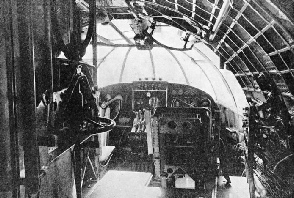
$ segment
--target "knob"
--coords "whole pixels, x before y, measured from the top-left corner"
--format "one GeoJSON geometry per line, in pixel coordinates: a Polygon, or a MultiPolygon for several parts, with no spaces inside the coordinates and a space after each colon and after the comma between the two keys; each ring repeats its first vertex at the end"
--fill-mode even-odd
{"type": "Polygon", "coordinates": [[[171,129],[175,129],[177,126],[176,122],[174,121],[169,121],[168,123],[168,127],[171,129]]]}

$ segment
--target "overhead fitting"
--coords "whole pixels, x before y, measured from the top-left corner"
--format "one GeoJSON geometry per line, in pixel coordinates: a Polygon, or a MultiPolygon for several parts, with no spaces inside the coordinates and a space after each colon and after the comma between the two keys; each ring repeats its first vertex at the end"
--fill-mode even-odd
{"type": "MultiPolygon", "coordinates": [[[[178,50],[180,51],[191,50],[195,42],[200,42],[203,35],[200,30],[196,32],[202,36],[198,36],[191,32],[186,31],[183,37],[181,38],[184,42],[183,47],[179,48],[171,47],[160,42],[156,40],[153,36],[154,31],[156,27],[156,21],[153,17],[149,16],[145,8],[145,3],[151,3],[153,2],[133,1],[126,1],[130,12],[133,16],[135,18],[131,20],[130,26],[135,34],[134,38],[135,44],[128,42],[128,44],[117,44],[102,42],[98,42],[97,45],[116,47],[136,47],[140,50],[150,50],[154,47],[162,47],[171,50],[178,50]],[[192,43],[188,48],[187,43],[192,43]]],[[[191,22],[191,20],[188,20],[186,16],[182,18],[191,22]]],[[[193,24],[198,27],[197,23],[193,24]]],[[[110,23],[112,26],[114,24],[110,23]]]]}

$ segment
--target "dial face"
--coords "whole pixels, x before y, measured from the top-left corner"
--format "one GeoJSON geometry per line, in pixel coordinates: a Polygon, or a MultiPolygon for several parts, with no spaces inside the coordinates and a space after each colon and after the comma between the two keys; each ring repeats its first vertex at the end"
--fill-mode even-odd
{"type": "Polygon", "coordinates": [[[198,98],[194,98],[192,101],[191,105],[195,107],[197,107],[199,102],[199,99],[198,98]]]}
{"type": "Polygon", "coordinates": [[[183,89],[179,89],[178,92],[179,95],[183,95],[184,92],[183,89]]]}

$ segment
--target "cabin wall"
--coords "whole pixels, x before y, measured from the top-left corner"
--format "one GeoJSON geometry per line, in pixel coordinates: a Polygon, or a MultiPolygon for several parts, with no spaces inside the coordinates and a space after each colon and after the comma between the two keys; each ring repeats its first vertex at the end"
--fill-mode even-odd
{"type": "MultiPolygon", "coordinates": [[[[41,117],[45,119],[38,120],[38,111],[36,107],[40,101],[45,90],[50,90],[52,87],[52,68],[53,60],[52,49],[53,41],[51,18],[51,1],[43,0],[32,0],[28,1],[22,0],[4,0],[0,2],[0,116],[0,198],[21,197],[26,197],[23,186],[26,185],[25,193],[35,194],[41,189],[41,197],[75,197],[75,192],[71,153],[70,149],[64,153],[52,163],[49,163],[48,147],[39,147],[37,141],[38,136],[46,135],[46,116],[41,117]],[[43,165],[49,167],[46,176],[39,180],[40,169],[43,165]]],[[[71,0],[58,2],[68,9],[66,14],[70,13],[68,6],[66,6],[71,0]]],[[[66,27],[68,32],[70,23],[68,22],[66,27]]],[[[63,34],[66,35],[64,28],[63,34]]]]}
{"type": "MultiPolygon", "coordinates": [[[[38,136],[44,136],[48,135],[48,131],[47,118],[47,107],[42,106],[41,98],[43,93],[47,90],[53,90],[58,86],[53,83],[53,77],[54,51],[56,44],[54,38],[53,24],[51,20],[53,16],[53,12],[51,8],[53,2],[44,0],[34,0],[31,7],[32,15],[32,22],[33,36],[35,76],[35,82],[36,86],[35,90],[36,98],[36,130],[38,136]]],[[[76,197],[72,156],[72,152],[70,148],[63,153],[62,150],[58,152],[62,154],[52,161],[53,155],[49,154],[48,146],[39,146],[39,157],[40,161],[39,168],[46,167],[46,174],[40,181],[40,185],[39,189],[41,198],[72,198],[76,197]]],[[[72,1],[66,0],[64,1],[56,1],[56,5],[58,6],[58,19],[60,24],[64,24],[60,28],[64,43],[69,43],[68,33],[69,35],[71,22],[70,21],[72,11],[70,6],[72,1]]]]}
{"type": "Polygon", "coordinates": [[[9,56],[10,56],[12,50],[12,46],[10,42],[11,36],[8,31],[10,29],[9,26],[10,16],[7,12],[9,9],[9,1],[1,1],[0,4],[0,113],[0,148],[0,159],[1,163],[0,170],[0,197],[6,198],[12,196],[12,190],[11,186],[12,180],[12,165],[10,140],[10,136],[11,130],[9,125],[10,119],[9,105],[9,101],[10,91],[8,87],[10,82],[9,75],[9,70],[11,70],[12,62],[9,56]]]}

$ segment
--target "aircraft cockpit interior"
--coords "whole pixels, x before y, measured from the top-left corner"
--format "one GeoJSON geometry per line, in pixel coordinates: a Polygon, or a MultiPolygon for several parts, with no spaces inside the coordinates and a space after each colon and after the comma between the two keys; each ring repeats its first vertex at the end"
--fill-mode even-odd
{"type": "MultiPolygon", "coordinates": [[[[115,175],[122,176],[134,173],[139,174],[143,172],[144,190],[157,189],[152,196],[175,197],[182,196],[215,197],[217,193],[227,193],[216,189],[230,186],[232,176],[245,174],[245,161],[241,158],[245,151],[241,149],[240,144],[245,144],[246,134],[242,131],[247,126],[243,126],[242,103],[236,99],[241,90],[239,86],[231,90],[223,83],[207,79],[207,75],[199,66],[194,68],[198,73],[199,79],[194,80],[187,77],[193,76],[182,71],[175,79],[173,75],[163,75],[165,79],[158,77],[137,77],[148,74],[148,69],[135,71],[127,69],[134,64],[139,67],[136,62],[130,62],[122,72],[103,74],[103,77],[110,80],[103,82],[104,86],[95,86],[91,78],[94,68],[86,63],[78,64],[59,57],[58,66],[54,67],[54,75],[59,77],[55,79],[60,91],[54,92],[53,99],[55,107],[53,121],[55,126],[60,128],[54,134],[57,139],[57,146],[48,153],[53,159],[60,160],[60,153],[65,151],[60,145],[68,141],[69,145],[75,143],[71,134],[74,132],[81,142],[72,148],[75,174],[80,175],[79,180],[82,184],[76,190],[78,196],[86,196],[93,197],[98,196],[96,191],[87,190],[86,185],[91,189],[101,185],[113,185],[115,175]],[[236,101],[230,106],[221,98],[226,92],[228,101],[236,101]],[[224,92],[217,91],[216,86],[224,92]],[[71,73],[71,77],[64,75],[71,73]],[[112,79],[119,79],[117,83],[112,79]],[[229,90],[235,94],[230,95],[229,90]]],[[[45,110],[46,94],[38,107],[39,114],[45,110]]],[[[174,65],[168,65],[169,69],[187,66],[176,61],[174,65]]],[[[147,64],[143,65],[156,72],[158,66],[153,63],[151,67],[147,64]]],[[[220,72],[212,68],[216,78],[220,78],[220,72]]],[[[105,67],[109,70],[108,65],[100,65],[100,73],[105,67]]],[[[134,190],[135,197],[142,192],[134,190]]],[[[109,187],[97,187],[102,191],[109,187]]],[[[245,177],[240,177],[246,186],[245,177]]],[[[158,55],[154,54],[154,61],[158,55]]],[[[247,100],[243,96],[243,102],[247,100]]],[[[119,59],[119,55],[115,56],[119,59]]]]}
{"type": "Polygon", "coordinates": [[[290,198],[294,197],[294,29],[294,2],[289,0],[1,0],[0,5],[0,182],[0,198],[9,198],[290,198]]]}

